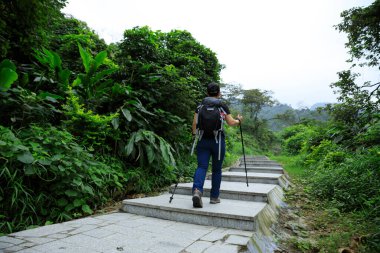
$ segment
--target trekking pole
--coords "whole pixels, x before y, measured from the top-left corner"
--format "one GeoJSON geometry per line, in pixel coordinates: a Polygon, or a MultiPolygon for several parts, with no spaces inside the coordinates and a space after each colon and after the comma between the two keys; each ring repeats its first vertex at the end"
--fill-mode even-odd
{"type": "Polygon", "coordinates": [[[239,120],[240,124],[239,123],[240,127],[241,138],[242,146],[243,153],[244,163],[246,175],[246,179],[247,187],[249,186],[248,183],[247,169],[246,166],[246,160],[244,147],[243,136],[241,124],[241,120],[239,120]]]}
{"type": "Polygon", "coordinates": [[[181,173],[180,171],[177,175],[177,179],[174,189],[170,198],[169,203],[171,203],[173,199],[173,197],[177,188],[178,184],[180,179],[183,174],[183,170],[181,173]]]}
{"type": "Polygon", "coordinates": [[[178,185],[178,181],[179,181],[178,179],[175,185],[174,189],[172,193],[172,196],[170,198],[169,203],[171,203],[173,199],[173,197],[175,193],[176,189],[178,185]]]}

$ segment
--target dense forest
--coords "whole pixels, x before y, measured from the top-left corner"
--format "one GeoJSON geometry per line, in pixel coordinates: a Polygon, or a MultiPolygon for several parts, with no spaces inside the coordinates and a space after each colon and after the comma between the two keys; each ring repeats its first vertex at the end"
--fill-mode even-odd
{"type": "MultiPolygon", "coordinates": [[[[173,30],[169,32],[155,31],[146,26],[125,30],[122,41],[108,45],[84,22],[62,13],[66,0],[14,0],[0,3],[0,235],[40,225],[64,221],[90,214],[112,202],[120,200],[131,194],[159,191],[178,180],[190,180],[196,167],[195,158],[188,155],[192,140],[191,123],[195,107],[206,94],[207,83],[221,82],[220,73],[223,67],[212,50],[201,44],[187,31],[173,30]]],[[[380,246],[380,162],[379,83],[359,83],[355,81],[358,74],[349,69],[338,72],[337,81],[331,86],[340,102],[315,110],[305,109],[295,110],[275,100],[270,91],[255,89],[243,90],[240,85],[223,84],[223,97],[232,109],[232,113],[242,112],[245,118],[243,126],[248,153],[293,157],[304,170],[308,181],[308,190],[314,198],[332,202],[340,212],[356,212],[360,221],[371,223],[366,246],[368,250],[378,250],[380,246]]],[[[376,0],[368,7],[350,9],[342,13],[342,22],[334,28],[348,35],[347,47],[352,65],[376,67],[380,70],[380,1],[376,0]]],[[[236,129],[227,127],[227,149],[225,165],[234,161],[241,155],[240,136],[236,129]]]]}

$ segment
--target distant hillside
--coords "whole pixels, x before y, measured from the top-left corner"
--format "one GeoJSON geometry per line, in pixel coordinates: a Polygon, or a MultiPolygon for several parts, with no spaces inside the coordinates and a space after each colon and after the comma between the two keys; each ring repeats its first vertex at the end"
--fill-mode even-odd
{"type": "Polygon", "coordinates": [[[325,111],[319,112],[316,109],[319,107],[324,107],[328,103],[316,103],[309,109],[293,109],[290,105],[282,104],[278,104],[274,106],[268,107],[264,107],[262,111],[260,112],[259,117],[267,121],[268,127],[273,131],[280,131],[284,128],[288,126],[292,125],[306,119],[313,120],[321,121],[323,122],[328,120],[328,115],[325,111]]]}
{"type": "Polygon", "coordinates": [[[325,106],[332,103],[322,102],[318,102],[320,103],[316,103],[310,107],[310,110],[315,110],[320,107],[327,107],[325,106]]]}
{"type": "MultiPolygon", "coordinates": [[[[259,114],[259,118],[266,121],[269,129],[276,132],[281,130],[288,126],[295,124],[304,120],[315,120],[324,122],[328,120],[328,115],[325,111],[320,112],[316,109],[320,107],[324,107],[329,103],[321,102],[316,103],[309,108],[297,109],[292,108],[291,105],[283,104],[277,104],[273,106],[269,107],[269,106],[263,108],[259,114]]],[[[243,112],[243,107],[239,100],[237,99],[229,103],[231,109],[237,112],[243,112]]]]}

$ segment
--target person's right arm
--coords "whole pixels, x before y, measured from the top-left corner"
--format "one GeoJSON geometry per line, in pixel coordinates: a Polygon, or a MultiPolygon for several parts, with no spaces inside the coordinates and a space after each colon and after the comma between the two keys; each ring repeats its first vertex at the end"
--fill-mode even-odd
{"type": "Polygon", "coordinates": [[[194,113],[193,121],[192,126],[192,134],[195,135],[196,133],[196,125],[197,117],[197,113],[194,113]]]}

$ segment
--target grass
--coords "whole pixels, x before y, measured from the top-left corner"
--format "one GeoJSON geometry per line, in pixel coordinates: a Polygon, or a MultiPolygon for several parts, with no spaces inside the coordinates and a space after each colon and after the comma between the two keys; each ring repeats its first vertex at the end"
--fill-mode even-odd
{"type": "Polygon", "coordinates": [[[297,178],[295,179],[301,178],[306,175],[307,171],[306,170],[302,165],[302,164],[304,160],[302,156],[295,156],[291,157],[282,155],[280,156],[269,155],[270,159],[278,162],[283,165],[283,166],[291,178],[297,178]]]}
{"type": "MultiPolygon", "coordinates": [[[[349,249],[356,253],[379,252],[378,249],[370,249],[365,247],[366,243],[370,240],[370,235],[375,233],[378,229],[376,223],[368,219],[366,212],[340,212],[338,203],[321,199],[315,199],[308,191],[308,180],[310,176],[307,169],[303,166],[303,156],[298,156],[290,157],[269,155],[270,159],[274,160],[281,163],[291,178],[293,185],[291,189],[286,192],[286,197],[285,201],[296,214],[305,221],[307,228],[305,232],[307,236],[303,237],[296,234],[292,234],[284,240],[280,240],[280,244],[285,248],[290,249],[290,252],[312,252],[335,253],[344,248],[349,249]]],[[[284,220],[282,220],[280,226],[286,227],[286,225],[292,217],[288,217],[284,220]]]]}

